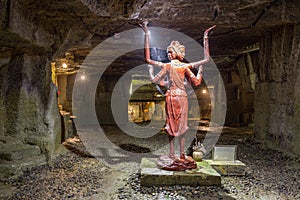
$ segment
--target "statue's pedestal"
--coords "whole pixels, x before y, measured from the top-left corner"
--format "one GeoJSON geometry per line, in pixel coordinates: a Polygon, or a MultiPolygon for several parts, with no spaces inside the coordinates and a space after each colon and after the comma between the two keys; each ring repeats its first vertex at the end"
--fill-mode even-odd
{"type": "Polygon", "coordinates": [[[205,161],[197,162],[197,168],[195,169],[183,171],[171,171],[163,170],[157,167],[157,159],[153,158],[143,158],[141,162],[141,186],[152,186],[175,185],[181,185],[200,186],[204,185],[209,186],[214,185],[221,186],[221,177],[219,173],[214,169],[205,161]]]}
{"type": "Polygon", "coordinates": [[[245,173],[246,165],[240,161],[239,160],[231,161],[226,161],[208,160],[204,160],[211,166],[220,174],[223,175],[245,175],[245,173]]]}

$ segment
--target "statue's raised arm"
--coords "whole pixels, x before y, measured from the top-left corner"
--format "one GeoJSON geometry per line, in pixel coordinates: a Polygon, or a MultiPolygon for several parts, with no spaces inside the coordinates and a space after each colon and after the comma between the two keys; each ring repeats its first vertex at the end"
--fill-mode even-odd
{"type": "Polygon", "coordinates": [[[201,60],[196,62],[190,63],[192,68],[199,67],[201,65],[205,64],[205,63],[209,62],[210,58],[209,46],[209,42],[208,35],[211,30],[217,26],[215,25],[211,27],[206,30],[205,30],[203,38],[204,54],[204,59],[201,60]]]}
{"type": "Polygon", "coordinates": [[[144,33],[144,47],[145,61],[149,64],[160,67],[164,66],[163,65],[163,63],[156,61],[152,60],[150,56],[150,49],[149,40],[150,32],[148,28],[148,21],[145,21],[141,24],[139,24],[142,29],[143,29],[144,33]]]}

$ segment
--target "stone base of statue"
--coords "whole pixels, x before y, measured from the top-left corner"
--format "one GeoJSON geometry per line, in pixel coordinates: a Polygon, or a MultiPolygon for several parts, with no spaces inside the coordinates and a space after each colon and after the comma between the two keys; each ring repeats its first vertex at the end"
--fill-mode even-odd
{"type": "Polygon", "coordinates": [[[188,170],[195,169],[197,168],[197,164],[193,158],[189,156],[186,156],[185,159],[175,158],[171,158],[167,156],[162,156],[158,158],[157,163],[158,167],[165,170],[176,171],[183,171],[188,170]]]}
{"type": "Polygon", "coordinates": [[[140,179],[141,186],[154,186],[179,185],[202,186],[221,186],[221,175],[209,165],[206,161],[196,162],[196,169],[188,169],[184,171],[174,171],[162,169],[158,166],[158,158],[142,158],[141,163],[141,175],[140,179]]]}

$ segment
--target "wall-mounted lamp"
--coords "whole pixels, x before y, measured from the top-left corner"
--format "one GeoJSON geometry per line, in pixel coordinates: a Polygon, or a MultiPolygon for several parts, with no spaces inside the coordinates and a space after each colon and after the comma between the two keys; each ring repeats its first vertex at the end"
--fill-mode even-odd
{"type": "Polygon", "coordinates": [[[66,63],[63,63],[62,66],[63,69],[67,69],[68,67],[66,63]]]}
{"type": "Polygon", "coordinates": [[[202,91],[203,94],[206,94],[207,92],[206,88],[205,90],[204,88],[202,91]]]}
{"type": "Polygon", "coordinates": [[[86,78],[85,72],[83,72],[80,77],[81,80],[85,80],[86,78]]]}

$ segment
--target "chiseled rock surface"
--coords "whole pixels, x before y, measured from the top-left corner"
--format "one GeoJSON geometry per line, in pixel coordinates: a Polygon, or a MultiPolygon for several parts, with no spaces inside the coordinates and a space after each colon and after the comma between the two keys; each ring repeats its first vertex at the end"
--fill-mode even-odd
{"type": "Polygon", "coordinates": [[[10,186],[12,185],[6,184],[4,184],[0,182],[0,199],[8,199],[12,196],[16,189],[17,188],[10,186]]]}
{"type": "Polygon", "coordinates": [[[32,167],[37,165],[46,164],[46,155],[42,154],[41,150],[38,146],[34,145],[25,144],[21,141],[11,137],[0,137],[0,150],[1,148],[0,157],[0,180],[3,181],[12,176],[16,177],[20,175],[24,169],[32,167]]]}
{"type": "Polygon", "coordinates": [[[255,137],[266,142],[271,148],[278,148],[296,155],[300,156],[300,136],[299,132],[300,122],[300,82],[299,61],[300,51],[299,47],[300,43],[300,25],[292,25],[274,29],[273,31],[265,34],[261,42],[261,49],[259,55],[260,76],[259,77],[260,81],[256,85],[254,107],[255,111],[255,124],[254,129],[255,137]],[[277,45],[270,49],[270,44],[275,44],[277,45]]]}

